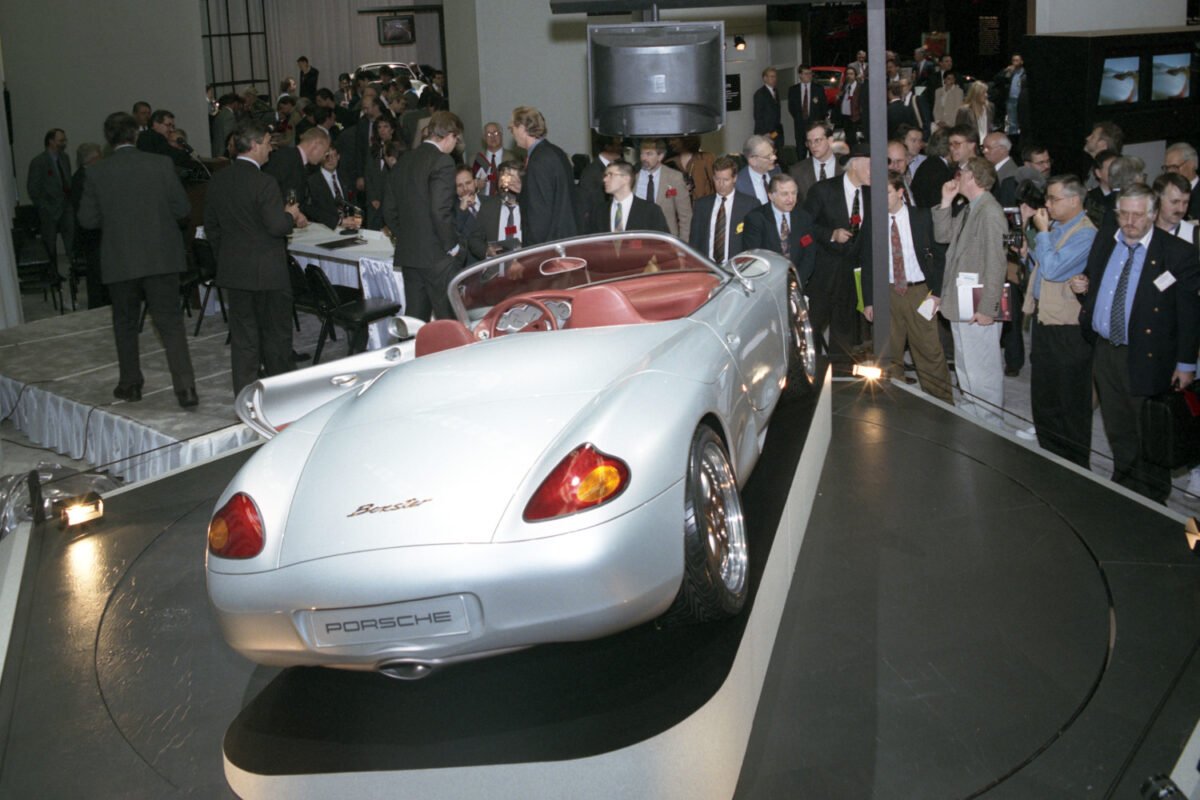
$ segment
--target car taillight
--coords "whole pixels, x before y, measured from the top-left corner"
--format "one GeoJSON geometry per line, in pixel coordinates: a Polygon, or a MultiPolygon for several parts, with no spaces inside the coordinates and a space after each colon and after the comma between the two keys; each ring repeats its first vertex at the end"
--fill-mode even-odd
{"type": "Polygon", "coordinates": [[[220,509],[214,515],[208,527],[208,542],[210,553],[225,558],[250,558],[259,554],[264,548],[263,524],[259,512],[252,499],[244,493],[237,493],[220,509]]]}
{"type": "Polygon", "coordinates": [[[618,496],[629,482],[629,469],[625,462],[596,450],[589,443],[578,447],[560,461],[538,488],[524,510],[524,519],[531,522],[563,516],[600,505],[618,496]]]}

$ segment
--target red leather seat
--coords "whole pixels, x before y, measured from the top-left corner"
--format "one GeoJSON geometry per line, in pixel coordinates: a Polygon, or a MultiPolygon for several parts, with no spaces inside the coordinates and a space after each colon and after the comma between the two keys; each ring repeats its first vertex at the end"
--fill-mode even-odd
{"type": "Polygon", "coordinates": [[[476,340],[466,326],[457,319],[442,319],[432,321],[422,326],[417,332],[415,339],[415,356],[419,357],[471,344],[476,340]]]}
{"type": "Polygon", "coordinates": [[[616,288],[610,285],[601,284],[584,288],[577,292],[572,303],[571,315],[567,322],[566,328],[571,329],[642,323],[647,321],[638,312],[626,296],[616,288]]]}

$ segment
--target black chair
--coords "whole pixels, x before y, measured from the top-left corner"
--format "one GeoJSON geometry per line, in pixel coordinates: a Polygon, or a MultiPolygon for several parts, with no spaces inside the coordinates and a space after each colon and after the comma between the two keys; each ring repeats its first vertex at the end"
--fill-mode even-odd
{"type": "Polygon", "coordinates": [[[221,288],[215,284],[217,269],[215,254],[210,243],[206,240],[198,239],[193,242],[193,256],[196,267],[197,287],[204,286],[204,291],[200,304],[200,311],[193,335],[198,337],[204,318],[204,313],[212,292],[216,289],[219,305],[223,319],[227,324],[228,318],[221,288]]]}
{"type": "Polygon", "coordinates": [[[348,340],[348,356],[365,350],[368,336],[368,326],[376,321],[399,314],[400,304],[385,298],[359,298],[343,303],[325,272],[317,265],[309,265],[305,271],[309,288],[318,306],[322,327],[313,359],[314,365],[319,363],[326,338],[331,334],[335,326],[340,326],[346,331],[348,340]]]}
{"type": "Polygon", "coordinates": [[[27,225],[16,225],[12,230],[14,250],[16,256],[20,291],[24,293],[29,292],[42,291],[44,300],[49,298],[60,314],[65,314],[65,304],[62,290],[63,278],[49,257],[47,249],[42,241],[30,233],[27,225]]]}
{"type": "Polygon", "coordinates": [[[313,295],[303,269],[292,255],[288,254],[287,260],[293,299],[293,314],[295,329],[298,333],[300,329],[298,313],[308,313],[322,320],[320,308],[313,295]]]}

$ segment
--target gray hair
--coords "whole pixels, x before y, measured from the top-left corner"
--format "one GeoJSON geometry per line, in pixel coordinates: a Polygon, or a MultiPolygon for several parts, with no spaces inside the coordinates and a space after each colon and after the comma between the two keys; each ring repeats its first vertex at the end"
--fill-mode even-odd
{"type": "Polygon", "coordinates": [[[1135,156],[1119,156],[1111,160],[1109,167],[1109,184],[1114,190],[1123,191],[1135,184],[1145,184],[1145,165],[1143,160],[1135,156]]]}
{"type": "Polygon", "coordinates": [[[1142,182],[1134,182],[1121,190],[1121,193],[1117,201],[1119,205],[1122,200],[1131,199],[1146,198],[1147,202],[1147,213],[1153,215],[1157,209],[1157,196],[1151,187],[1142,182]]]}
{"type": "Polygon", "coordinates": [[[747,158],[754,154],[759,147],[764,144],[773,147],[770,140],[766,137],[761,135],[752,135],[746,139],[743,148],[742,154],[747,158]]]}
{"type": "Polygon", "coordinates": [[[1165,152],[1167,155],[1174,153],[1179,155],[1183,161],[1189,161],[1193,163],[1199,163],[1198,155],[1196,150],[1193,146],[1186,142],[1178,142],[1167,147],[1165,152]]]}
{"type": "Polygon", "coordinates": [[[100,144],[92,142],[84,142],[77,147],[76,154],[76,162],[77,166],[86,166],[96,161],[102,156],[103,150],[100,144]]]}
{"type": "Polygon", "coordinates": [[[1063,195],[1075,198],[1082,198],[1086,195],[1087,191],[1084,185],[1077,176],[1070,174],[1062,174],[1051,176],[1047,182],[1047,186],[1054,185],[1059,186],[1063,195]]]}

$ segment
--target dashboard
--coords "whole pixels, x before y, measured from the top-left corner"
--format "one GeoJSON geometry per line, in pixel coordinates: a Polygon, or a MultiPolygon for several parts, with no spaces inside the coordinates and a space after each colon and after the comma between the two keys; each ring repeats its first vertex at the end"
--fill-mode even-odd
{"type": "MultiPolygon", "coordinates": [[[[497,321],[495,328],[498,332],[513,333],[523,330],[542,316],[542,312],[533,305],[521,303],[505,311],[497,321]]],[[[569,301],[548,299],[543,301],[554,315],[559,329],[565,326],[571,314],[571,305],[569,301]]]]}

